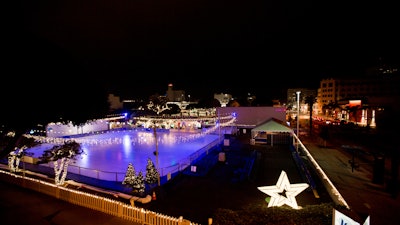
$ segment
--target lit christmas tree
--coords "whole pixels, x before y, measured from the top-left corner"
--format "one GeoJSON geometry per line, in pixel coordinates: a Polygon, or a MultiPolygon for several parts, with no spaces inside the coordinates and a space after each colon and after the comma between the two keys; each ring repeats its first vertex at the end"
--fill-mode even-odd
{"type": "Polygon", "coordinates": [[[150,158],[148,158],[146,168],[146,175],[145,180],[147,184],[151,185],[156,183],[157,181],[158,183],[159,175],[159,174],[154,164],[150,158]]]}
{"type": "Polygon", "coordinates": [[[145,181],[144,177],[142,173],[142,171],[140,171],[137,176],[135,180],[135,182],[134,187],[133,185],[135,191],[141,195],[145,192],[145,181]]]}
{"type": "Polygon", "coordinates": [[[128,185],[132,188],[134,189],[134,186],[136,182],[136,178],[137,180],[135,169],[131,162],[129,163],[126,174],[122,183],[123,184],[128,185]]]}

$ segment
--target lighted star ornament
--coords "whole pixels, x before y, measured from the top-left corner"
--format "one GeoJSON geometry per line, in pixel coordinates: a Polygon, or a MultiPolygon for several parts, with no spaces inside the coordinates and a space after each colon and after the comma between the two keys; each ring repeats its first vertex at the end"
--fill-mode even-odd
{"type": "Polygon", "coordinates": [[[271,198],[269,202],[268,207],[279,206],[281,206],[285,204],[295,209],[299,209],[299,207],[295,198],[295,196],[296,196],[304,190],[310,186],[307,183],[291,184],[290,183],[286,173],[283,169],[278,180],[277,184],[272,186],[268,186],[258,187],[259,190],[271,196],[271,198]]]}

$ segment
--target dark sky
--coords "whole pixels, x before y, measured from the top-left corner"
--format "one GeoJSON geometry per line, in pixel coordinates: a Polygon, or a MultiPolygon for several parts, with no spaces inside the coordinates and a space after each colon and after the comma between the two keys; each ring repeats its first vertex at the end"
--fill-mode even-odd
{"type": "MultiPolygon", "coordinates": [[[[250,93],[274,97],[281,94],[283,89],[301,87],[317,88],[321,77],[358,75],[367,67],[376,64],[379,57],[389,62],[399,62],[398,12],[396,5],[378,1],[358,4],[347,1],[283,1],[255,0],[236,1],[202,0],[74,0],[43,1],[22,0],[10,8],[5,27],[6,45],[6,75],[15,78],[31,76],[49,84],[61,85],[66,80],[79,82],[79,79],[87,79],[92,86],[101,86],[117,95],[129,97],[146,97],[154,93],[165,94],[168,83],[173,83],[175,89],[184,90],[194,98],[212,97],[214,93],[231,93],[235,95],[250,93]]],[[[91,86],[78,87],[82,94],[90,91],[91,86]]]]}

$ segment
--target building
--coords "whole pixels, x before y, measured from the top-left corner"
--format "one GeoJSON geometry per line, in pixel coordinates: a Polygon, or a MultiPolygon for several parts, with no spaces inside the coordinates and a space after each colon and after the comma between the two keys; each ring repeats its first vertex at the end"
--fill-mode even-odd
{"type": "Polygon", "coordinates": [[[168,90],[167,88],[166,96],[169,102],[179,102],[186,101],[185,91],[183,90],[174,90],[173,88],[173,84],[171,83],[169,84],[168,85],[168,90]]]}
{"type": "Polygon", "coordinates": [[[216,99],[220,102],[221,106],[222,107],[226,107],[228,104],[232,99],[232,95],[231,94],[227,94],[221,93],[219,94],[214,94],[214,99],[216,99]]]}
{"type": "Polygon", "coordinates": [[[123,103],[120,99],[120,97],[113,94],[109,94],[108,97],[108,102],[110,106],[110,111],[115,111],[123,108],[123,103]]]}
{"type": "Polygon", "coordinates": [[[320,87],[318,90],[317,102],[316,106],[318,113],[333,119],[345,120],[349,120],[353,122],[367,125],[375,119],[371,117],[377,113],[374,111],[389,107],[398,107],[400,92],[398,85],[400,82],[400,77],[395,75],[389,76],[378,75],[376,76],[368,76],[360,78],[334,78],[324,79],[320,81],[320,87]],[[349,112],[351,107],[357,107],[360,109],[357,115],[350,116],[349,112]]]}

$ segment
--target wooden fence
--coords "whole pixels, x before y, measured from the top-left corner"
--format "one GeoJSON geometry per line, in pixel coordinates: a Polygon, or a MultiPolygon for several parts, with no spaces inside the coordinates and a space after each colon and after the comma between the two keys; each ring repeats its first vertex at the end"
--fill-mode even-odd
{"type": "Polygon", "coordinates": [[[85,207],[125,219],[131,221],[135,224],[150,225],[200,225],[197,224],[182,218],[183,217],[176,218],[140,208],[118,201],[106,198],[61,186],[58,186],[52,183],[45,181],[8,172],[4,170],[0,170],[0,179],[7,182],[42,193],[73,204],[85,207]]]}

